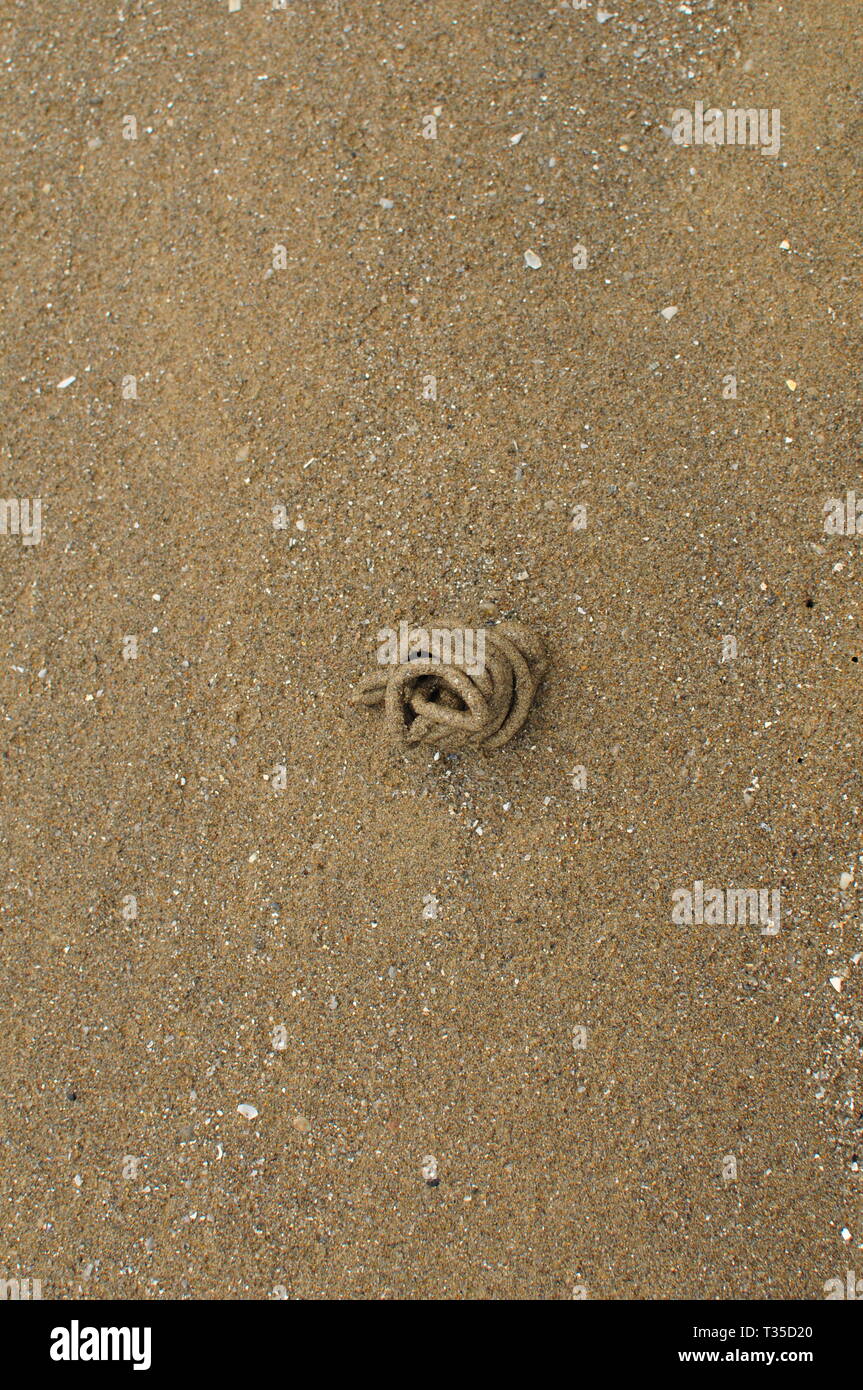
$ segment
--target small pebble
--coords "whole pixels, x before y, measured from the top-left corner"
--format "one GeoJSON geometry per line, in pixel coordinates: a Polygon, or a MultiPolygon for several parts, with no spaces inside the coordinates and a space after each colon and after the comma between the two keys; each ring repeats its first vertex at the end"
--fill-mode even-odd
{"type": "Polygon", "coordinates": [[[439,1183],[437,1159],[432,1155],[428,1155],[423,1158],[422,1162],[421,1173],[424,1180],[428,1186],[437,1186],[439,1183]]]}
{"type": "Polygon", "coordinates": [[[542,262],[538,255],[530,249],[524,252],[524,260],[526,268],[536,269],[541,268],[542,262]]]}

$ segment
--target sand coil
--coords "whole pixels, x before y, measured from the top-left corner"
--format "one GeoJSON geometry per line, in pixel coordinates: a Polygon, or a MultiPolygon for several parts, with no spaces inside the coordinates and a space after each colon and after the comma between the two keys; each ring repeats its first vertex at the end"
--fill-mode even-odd
{"type": "MultiPolygon", "coordinates": [[[[523,727],[538,687],[549,665],[544,641],[523,624],[508,622],[480,630],[483,659],[478,662],[476,651],[443,661],[427,644],[416,644],[405,659],[380,667],[362,680],[352,702],[369,706],[383,705],[387,730],[392,740],[406,746],[422,744],[452,750],[474,745],[490,751],[502,747],[523,727]]],[[[442,631],[433,627],[421,631],[442,631]]]]}

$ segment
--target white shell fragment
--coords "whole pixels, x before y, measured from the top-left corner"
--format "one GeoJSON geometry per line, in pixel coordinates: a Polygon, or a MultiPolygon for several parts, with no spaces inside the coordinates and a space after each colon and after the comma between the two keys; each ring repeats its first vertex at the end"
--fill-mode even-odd
{"type": "Polygon", "coordinates": [[[434,1155],[426,1155],[422,1161],[421,1174],[425,1182],[431,1186],[437,1185],[439,1180],[438,1175],[438,1162],[434,1155]]]}

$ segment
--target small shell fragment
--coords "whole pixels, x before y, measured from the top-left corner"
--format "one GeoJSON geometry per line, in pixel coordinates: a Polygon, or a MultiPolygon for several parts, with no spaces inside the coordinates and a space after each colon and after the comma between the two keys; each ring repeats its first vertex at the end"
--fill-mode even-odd
{"type": "Polygon", "coordinates": [[[439,1184],[438,1167],[438,1163],[436,1157],[432,1155],[427,1155],[422,1159],[421,1174],[427,1185],[431,1186],[435,1186],[439,1184]]]}

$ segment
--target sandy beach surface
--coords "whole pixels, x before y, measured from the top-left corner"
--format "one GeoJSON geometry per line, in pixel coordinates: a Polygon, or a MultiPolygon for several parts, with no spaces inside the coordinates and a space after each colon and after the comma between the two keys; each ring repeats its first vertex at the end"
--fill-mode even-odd
{"type": "Polygon", "coordinates": [[[40,1280],[43,1298],[824,1299],[826,1281],[863,1269],[861,697],[861,183],[863,124],[859,6],[850,0],[605,1],[597,8],[467,0],[175,2],[9,1],[0,18],[4,78],[2,387],[0,975],[0,1278],[40,1280]],[[349,703],[386,627],[455,615],[473,625],[516,619],[544,635],[552,660],[524,731],[497,752],[441,753],[393,746],[378,713],[349,703]],[[697,105],[781,113],[781,146],[674,142],[672,115],[697,105]],[[674,921],[676,894],[765,889],[779,919],[674,921]]]}

